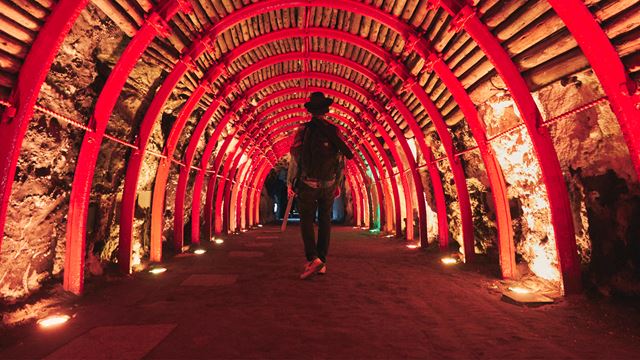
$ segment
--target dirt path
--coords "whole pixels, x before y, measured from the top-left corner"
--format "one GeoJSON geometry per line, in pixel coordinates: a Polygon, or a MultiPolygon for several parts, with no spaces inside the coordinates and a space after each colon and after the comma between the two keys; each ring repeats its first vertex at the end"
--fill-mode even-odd
{"type": "Polygon", "coordinates": [[[612,358],[621,359],[640,358],[640,325],[632,319],[640,318],[631,308],[626,321],[612,305],[598,304],[578,297],[540,308],[520,307],[501,301],[500,295],[489,290],[490,279],[471,270],[445,267],[439,263],[437,254],[406,249],[399,240],[384,238],[344,227],[335,227],[327,273],[302,282],[298,278],[303,261],[297,226],[292,226],[283,237],[272,227],[227,237],[224,245],[211,248],[205,255],[174,258],[166,264],[170,271],[157,277],[143,272],[130,279],[107,282],[89,291],[76,305],[74,319],[63,328],[45,332],[34,328],[22,342],[0,353],[0,358],[39,358],[52,354],[52,359],[86,355],[95,358],[320,358],[448,358],[459,359],[492,358],[612,358]]]}

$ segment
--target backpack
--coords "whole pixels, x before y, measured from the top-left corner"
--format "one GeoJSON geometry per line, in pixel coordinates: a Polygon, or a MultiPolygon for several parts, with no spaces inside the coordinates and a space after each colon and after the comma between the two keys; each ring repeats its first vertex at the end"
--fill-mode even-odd
{"type": "Polygon", "coordinates": [[[335,134],[336,130],[333,126],[314,119],[306,125],[302,146],[301,163],[301,174],[309,178],[325,181],[329,181],[335,179],[338,171],[339,163],[339,150],[334,140],[329,137],[331,134],[335,134]]]}

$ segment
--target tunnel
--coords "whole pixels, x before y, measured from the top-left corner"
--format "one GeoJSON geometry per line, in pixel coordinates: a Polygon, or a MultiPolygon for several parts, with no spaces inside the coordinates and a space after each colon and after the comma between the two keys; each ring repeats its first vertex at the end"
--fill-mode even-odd
{"type": "Polygon", "coordinates": [[[111,338],[105,357],[233,358],[558,357],[600,358],[613,346],[619,359],[638,356],[637,300],[640,296],[640,87],[640,3],[627,0],[0,0],[0,301],[7,338],[0,346],[6,357],[95,357],[95,337],[111,338]],[[296,205],[287,210],[286,175],[295,138],[312,118],[305,105],[316,91],[334,101],[324,119],[334,126],[354,157],[343,164],[344,182],[333,206],[332,249],[326,275],[301,283],[296,276],[304,259],[296,205]],[[57,337],[38,332],[38,319],[75,308],[70,328],[57,337]],[[192,318],[198,336],[181,329],[191,300],[195,311],[216,313],[209,328],[192,318]],[[322,318],[316,327],[281,327],[279,320],[312,324],[317,320],[298,313],[311,304],[322,318]],[[157,307],[180,309],[168,323],[146,319],[157,307]],[[180,343],[171,334],[185,334],[194,344],[180,343]],[[547,326],[553,339],[537,347],[547,326]],[[297,336],[315,344],[309,348],[291,341],[297,336]],[[494,316],[499,329],[482,326],[494,316]],[[341,314],[344,325],[325,321],[341,314]],[[524,346],[506,345],[508,336],[524,346]],[[148,335],[149,343],[129,340],[148,335]],[[167,270],[166,274],[149,275],[153,269],[167,270]],[[266,322],[246,329],[257,318],[266,322]],[[355,318],[372,326],[352,325],[355,318]],[[320,306],[330,297],[331,310],[320,306]],[[249,345],[238,340],[247,333],[249,345]],[[534,331],[521,324],[530,320],[534,331]]]}

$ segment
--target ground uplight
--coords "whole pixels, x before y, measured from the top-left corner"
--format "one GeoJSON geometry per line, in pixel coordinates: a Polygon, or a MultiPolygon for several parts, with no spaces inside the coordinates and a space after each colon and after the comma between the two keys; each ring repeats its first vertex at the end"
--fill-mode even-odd
{"type": "Polygon", "coordinates": [[[202,254],[206,253],[206,250],[202,249],[196,249],[194,252],[194,254],[198,255],[202,255],[202,254]]]}
{"type": "Polygon", "coordinates": [[[218,238],[214,240],[214,243],[218,245],[220,245],[224,243],[224,241],[225,240],[221,239],[218,238]]]}
{"type": "Polygon", "coordinates": [[[48,316],[42,319],[38,320],[38,325],[43,328],[49,328],[53,327],[58,326],[67,322],[70,318],[70,316],[65,314],[61,314],[63,315],[54,315],[48,316]]]}
{"type": "Polygon", "coordinates": [[[451,257],[443,257],[445,258],[441,258],[441,262],[446,265],[451,265],[459,263],[457,262],[459,261],[455,258],[451,257]]]}
{"type": "Polygon", "coordinates": [[[159,274],[163,273],[167,271],[167,269],[163,267],[157,267],[149,270],[150,273],[155,274],[159,274]]]}
{"type": "Polygon", "coordinates": [[[507,288],[511,291],[518,294],[530,294],[531,292],[531,290],[530,289],[518,286],[514,286],[507,288]]]}
{"type": "Polygon", "coordinates": [[[420,247],[419,245],[415,244],[408,244],[405,246],[409,249],[416,249],[420,247]]]}

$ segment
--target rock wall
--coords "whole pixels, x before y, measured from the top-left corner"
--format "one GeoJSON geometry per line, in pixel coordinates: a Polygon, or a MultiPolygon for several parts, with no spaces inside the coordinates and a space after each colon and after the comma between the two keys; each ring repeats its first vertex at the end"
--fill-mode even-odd
{"type": "MultiPolygon", "coordinates": [[[[604,293],[640,294],[639,277],[640,254],[637,242],[639,228],[631,220],[640,210],[638,183],[615,116],[605,102],[590,109],[554,122],[549,127],[569,191],[579,254],[587,275],[587,282],[604,293]]],[[[514,227],[517,256],[537,276],[557,283],[560,279],[546,192],[541,183],[541,175],[526,128],[518,125],[522,123],[517,109],[508,95],[497,95],[479,107],[479,112],[486,125],[489,137],[508,131],[490,143],[502,167],[507,182],[514,227]]],[[[591,71],[587,70],[547,86],[533,94],[546,121],[603,96],[599,83],[591,71]]]]}
{"type": "MultiPolygon", "coordinates": [[[[584,266],[587,284],[605,295],[614,294],[640,296],[640,226],[636,220],[640,211],[640,185],[634,171],[627,148],[616,119],[608,104],[604,103],[555,123],[550,128],[570,192],[579,249],[584,266]]],[[[604,95],[597,79],[591,70],[586,70],[550,85],[534,94],[543,112],[543,117],[549,118],[568,111],[588,102],[599,99],[604,95]]]]}
{"type": "MultiPolygon", "coordinates": [[[[64,265],[66,222],[72,181],[84,132],[54,118],[36,112],[24,140],[7,216],[6,232],[0,255],[0,293],[4,302],[12,302],[27,296],[40,287],[48,278],[60,276],[64,265]]],[[[81,123],[88,124],[97,98],[114,65],[129,41],[128,37],[107,17],[90,3],[79,17],[60,49],[42,88],[38,102],[46,107],[81,123]]],[[[119,203],[123,185],[125,160],[130,152],[125,147],[106,140],[102,144],[93,181],[87,225],[87,273],[98,275],[102,273],[101,259],[113,262],[118,238],[119,203]]],[[[143,58],[137,65],[121,93],[106,132],[131,142],[143,114],[161,80],[161,69],[143,58]]],[[[136,257],[142,257],[143,221],[136,220],[136,257]]],[[[143,171],[141,186],[147,186],[148,172],[143,171]]],[[[150,170],[153,166],[147,163],[144,170],[150,170]]]]}
{"type": "MultiPolygon", "coordinates": [[[[8,211],[6,231],[0,254],[0,281],[3,300],[12,301],[26,296],[40,287],[43,282],[51,276],[60,276],[64,260],[66,225],[69,197],[78,154],[84,132],[55,119],[36,112],[24,139],[8,211]]],[[[38,101],[53,110],[84,123],[88,122],[97,94],[104,83],[109,68],[103,54],[112,54],[120,48],[123,38],[120,30],[91,5],[79,17],[70,34],[66,38],[52,66],[42,90],[38,101]]]]}

